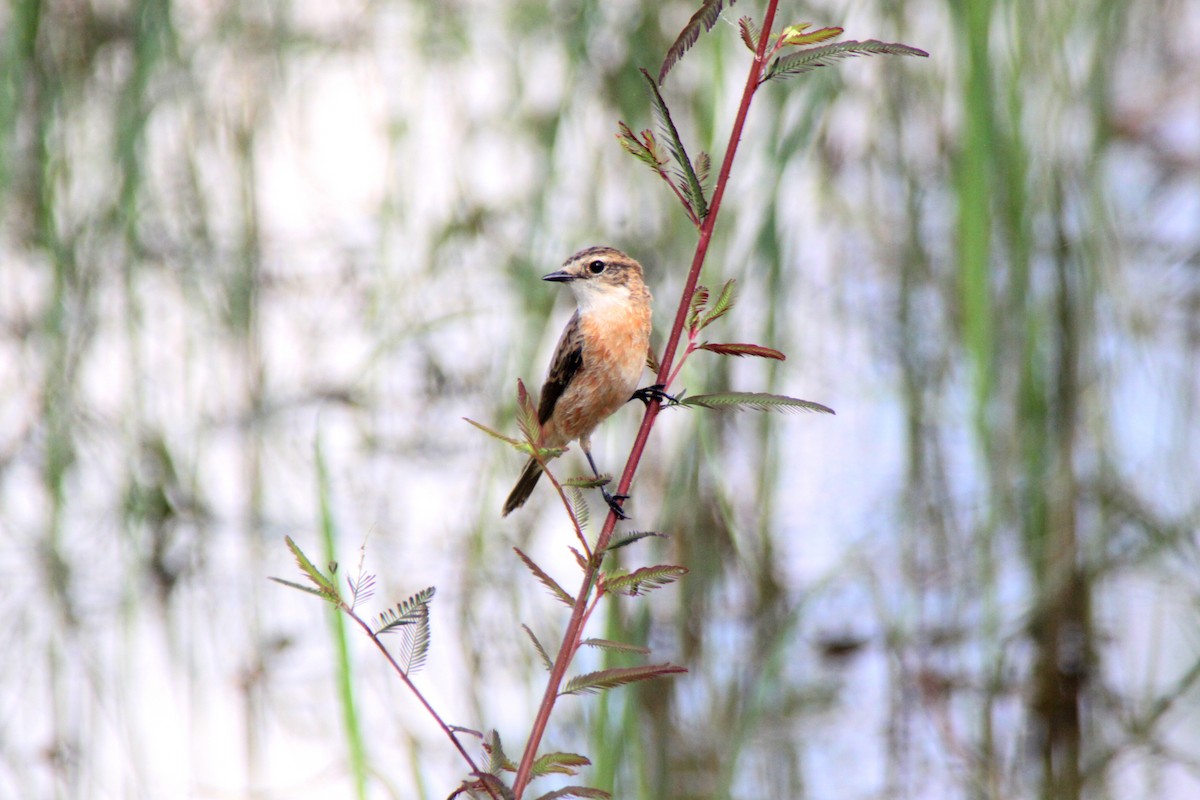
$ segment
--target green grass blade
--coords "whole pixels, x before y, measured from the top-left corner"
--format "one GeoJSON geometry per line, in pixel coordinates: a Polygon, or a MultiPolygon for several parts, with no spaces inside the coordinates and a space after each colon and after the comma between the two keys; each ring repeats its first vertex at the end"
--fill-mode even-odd
{"type": "MultiPolygon", "coordinates": [[[[330,608],[331,637],[335,653],[335,667],[338,697],[341,708],[350,770],[355,788],[355,796],[360,800],[366,800],[367,761],[363,733],[359,722],[352,678],[353,672],[350,658],[345,617],[338,608],[330,608]]],[[[331,508],[329,476],[321,445],[319,434],[314,444],[314,459],[316,470],[319,523],[327,562],[332,563],[336,560],[337,531],[331,508]]]]}

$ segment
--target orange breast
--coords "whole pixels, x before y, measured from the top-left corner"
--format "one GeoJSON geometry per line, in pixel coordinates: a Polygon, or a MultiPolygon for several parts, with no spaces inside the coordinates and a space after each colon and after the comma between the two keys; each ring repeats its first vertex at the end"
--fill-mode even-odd
{"type": "Polygon", "coordinates": [[[565,442],[587,436],[605,419],[626,403],[637,386],[645,365],[651,325],[649,308],[625,307],[595,310],[580,318],[580,328],[583,339],[583,365],[556,405],[548,435],[565,442]]]}

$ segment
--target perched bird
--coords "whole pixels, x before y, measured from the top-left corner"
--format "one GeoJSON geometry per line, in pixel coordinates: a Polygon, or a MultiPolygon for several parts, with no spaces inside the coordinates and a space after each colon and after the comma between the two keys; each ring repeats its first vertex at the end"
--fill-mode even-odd
{"type": "MultiPolygon", "coordinates": [[[[577,438],[596,476],[600,475],[591,454],[590,436],[596,427],[630,399],[646,364],[651,330],[651,295],[644,282],[642,267],[636,260],[611,247],[598,246],[584,249],[569,258],[558,271],[543,276],[543,280],[567,283],[579,306],[563,331],[541,391],[538,412],[543,447],[561,447],[577,438]]],[[[503,506],[505,516],[526,502],[541,475],[543,467],[531,457],[503,506]]],[[[605,491],[605,499],[618,515],[624,517],[619,502],[605,491]]]]}

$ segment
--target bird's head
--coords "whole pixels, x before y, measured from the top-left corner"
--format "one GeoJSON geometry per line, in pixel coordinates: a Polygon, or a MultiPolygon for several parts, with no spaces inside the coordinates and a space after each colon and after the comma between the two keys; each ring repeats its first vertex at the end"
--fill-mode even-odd
{"type": "Polygon", "coordinates": [[[543,276],[543,280],[567,283],[575,296],[581,311],[585,312],[596,307],[613,303],[628,303],[631,297],[641,294],[644,290],[643,270],[638,262],[621,251],[605,246],[597,246],[581,250],[566,260],[559,270],[543,276]]]}

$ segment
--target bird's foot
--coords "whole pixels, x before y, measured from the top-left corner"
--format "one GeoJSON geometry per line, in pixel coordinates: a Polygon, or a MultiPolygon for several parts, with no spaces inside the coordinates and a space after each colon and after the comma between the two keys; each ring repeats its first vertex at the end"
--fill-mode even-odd
{"type": "Polygon", "coordinates": [[[679,404],[679,399],[665,392],[665,386],[662,384],[655,384],[650,386],[638,389],[631,396],[631,400],[636,399],[641,401],[648,406],[652,400],[656,400],[667,406],[679,404]]]}
{"type": "Polygon", "coordinates": [[[629,499],[629,494],[613,494],[608,492],[604,487],[600,487],[602,496],[611,511],[621,520],[627,520],[631,518],[623,509],[622,502],[629,499]]]}

